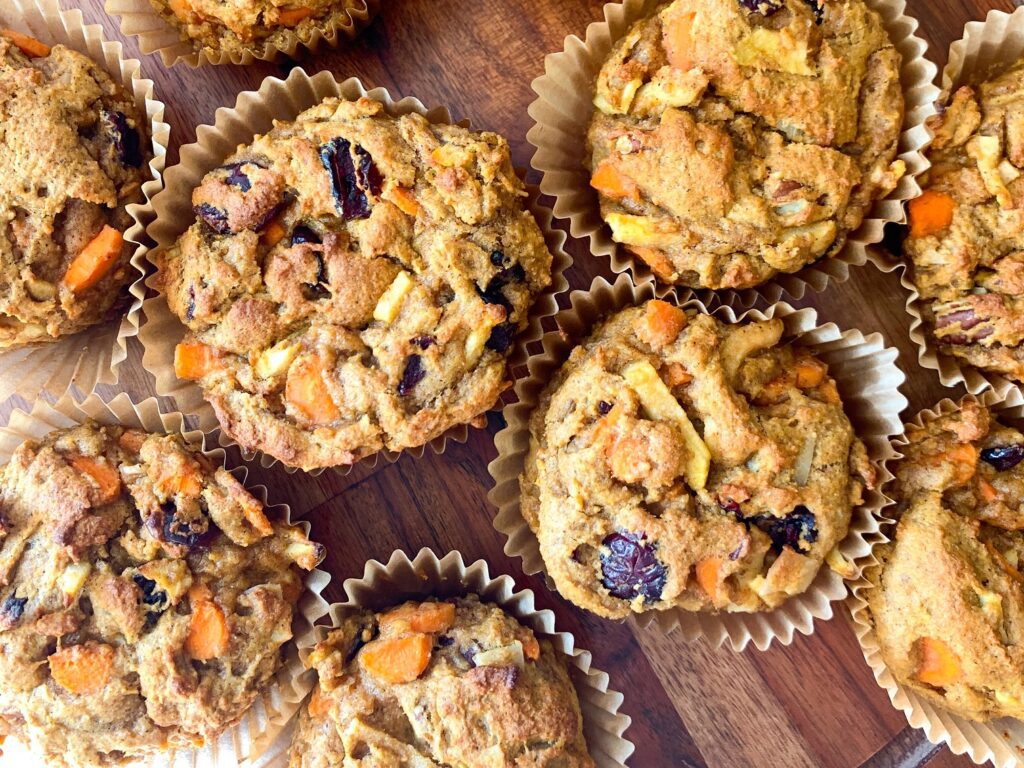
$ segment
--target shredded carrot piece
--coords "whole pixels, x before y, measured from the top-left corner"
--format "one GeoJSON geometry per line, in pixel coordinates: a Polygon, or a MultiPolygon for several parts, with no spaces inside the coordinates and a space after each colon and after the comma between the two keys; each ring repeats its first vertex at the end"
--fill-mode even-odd
{"type": "Polygon", "coordinates": [[[92,479],[97,487],[94,500],[97,505],[109,504],[119,498],[121,489],[121,480],[118,470],[105,461],[97,458],[78,455],[70,458],[69,462],[76,470],[92,479]]]}
{"type": "Polygon", "coordinates": [[[955,209],[955,202],[953,198],[945,193],[934,190],[926,190],[922,195],[910,201],[908,208],[910,224],[910,237],[918,238],[940,233],[949,227],[952,222],[955,209]]]}
{"type": "Polygon", "coordinates": [[[118,261],[122,251],[124,242],[122,233],[106,224],[101,230],[82,250],[69,265],[62,282],[75,293],[80,293],[95,286],[107,275],[118,261]]]}
{"type": "Polygon", "coordinates": [[[9,39],[26,55],[32,58],[38,58],[48,56],[51,50],[50,46],[36,39],[10,29],[0,29],[0,34],[9,39]]]}

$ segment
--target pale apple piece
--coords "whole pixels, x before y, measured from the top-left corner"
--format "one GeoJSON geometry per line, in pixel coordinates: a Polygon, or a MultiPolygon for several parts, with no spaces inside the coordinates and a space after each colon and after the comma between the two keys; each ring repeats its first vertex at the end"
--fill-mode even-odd
{"type": "Polygon", "coordinates": [[[390,323],[397,317],[404,299],[413,286],[413,281],[408,272],[403,271],[398,273],[391,284],[382,294],[375,307],[373,313],[374,319],[385,323],[390,323]]]}

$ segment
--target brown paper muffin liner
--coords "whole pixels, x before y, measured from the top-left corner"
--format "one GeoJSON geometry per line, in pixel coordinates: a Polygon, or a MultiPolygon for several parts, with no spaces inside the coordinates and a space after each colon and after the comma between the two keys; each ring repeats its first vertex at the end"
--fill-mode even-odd
{"type": "MultiPolygon", "coordinates": [[[[531,83],[538,97],[528,109],[535,123],[526,138],[536,149],[531,165],[542,174],[541,191],[555,198],[555,217],[568,220],[572,236],[589,239],[591,254],[609,258],[611,269],[618,274],[630,269],[638,283],[654,277],[648,265],[613,240],[599,212],[598,196],[589,183],[586,134],[593,111],[593,82],[613,46],[634,23],[650,15],[664,0],[625,0],[604,5],[604,20],[589,24],[583,40],[574,35],[566,38],[564,51],[545,57],[545,74],[531,83]]],[[[939,91],[932,85],[937,67],[924,57],[928,45],[916,34],[918,22],[905,14],[906,0],[866,0],[867,4],[881,14],[886,30],[902,57],[901,78],[907,111],[898,150],[907,167],[905,176],[888,196],[876,202],[858,229],[851,233],[843,249],[832,258],[823,258],[792,274],[780,274],[759,287],[734,292],[745,296],[762,295],[773,303],[785,294],[800,300],[808,287],[820,293],[829,282],[846,282],[850,267],[865,264],[867,245],[881,241],[886,222],[904,222],[903,202],[921,194],[915,179],[925,165],[920,150],[926,138],[922,123],[939,91]]],[[[668,293],[673,286],[658,286],[658,296],[668,293]]],[[[700,295],[706,298],[711,292],[702,288],[700,295]]]]}
{"type": "Polygon", "coordinates": [[[154,98],[153,82],[143,78],[138,60],[124,58],[121,42],[105,41],[100,25],[85,25],[81,10],[62,11],[57,0],[11,0],[0,7],[0,24],[31,35],[49,44],[63,44],[88,56],[103,66],[134,98],[139,109],[149,122],[150,147],[153,157],[149,164],[150,179],[143,184],[144,202],[126,207],[134,223],[124,234],[126,240],[137,246],[130,261],[138,275],[129,288],[131,302],[126,314],[61,339],[0,352],[0,403],[17,394],[32,402],[43,389],[59,398],[72,384],[84,395],[92,391],[97,383],[114,383],[117,369],[127,356],[127,339],[138,334],[140,310],[144,296],[145,261],[142,257],[141,244],[146,225],[153,217],[152,199],[161,188],[170,128],[164,121],[164,104],[154,98]]]}
{"type": "MultiPolygon", "coordinates": [[[[318,567],[305,576],[305,589],[299,598],[293,626],[294,638],[285,648],[283,664],[271,683],[237,725],[227,729],[219,739],[196,750],[173,750],[132,763],[164,768],[233,768],[243,761],[259,757],[293,716],[314,682],[311,674],[305,671],[300,661],[299,653],[317,642],[313,626],[328,612],[329,606],[321,595],[331,577],[318,567]]],[[[0,430],[0,465],[7,464],[16,448],[26,440],[41,438],[53,430],[71,427],[90,419],[102,424],[118,424],[155,433],[179,434],[195,450],[199,450],[217,466],[225,466],[244,486],[248,473],[246,466],[229,467],[224,449],[210,446],[202,432],[188,429],[181,412],[162,413],[154,397],[135,404],[122,393],[106,404],[94,394],[78,404],[68,395],[51,405],[41,400],[37,401],[30,412],[15,410],[8,425],[0,430]]],[[[289,505],[268,503],[266,486],[247,486],[249,491],[267,507],[271,517],[299,526],[308,534],[310,523],[293,521],[289,505]]],[[[11,765],[35,765],[37,761],[17,740],[9,739],[3,745],[4,759],[12,759],[11,765]]]]}
{"type": "MultiPolygon", "coordinates": [[[[785,337],[797,345],[809,347],[827,365],[841,395],[845,411],[879,474],[875,490],[865,492],[865,502],[853,509],[849,532],[839,549],[850,563],[866,556],[879,529],[878,513],[888,501],[879,490],[886,476],[883,462],[893,454],[889,439],[901,431],[900,412],[909,404],[898,388],[906,379],[896,364],[898,351],[886,346],[881,334],[865,335],[856,330],[842,330],[834,324],[819,325],[814,309],[796,310],[784,302],[772,305],[766,312],[744,308],[735,296],[730,304],[717,303],[710,308],[694,298],[681,303],[673,292],[666,297],[686,309],[696,309],[729,323],[778,318],[785,324],[785,337]]],[[[528,374],[514,387],[518,402],[505,408],[506,426],[495,438],[499,456],[487,467],[495,482],[488,498],[498,509],[493,526],[508,537],[504,553],[522,558],[527,575],[545,571],[537,538],[521,514],[519,480],[530,444],[529,417],[544,387],[577,344],[584,340],[603,317],[656,296],[652,281],[635,287],[627,275],[620,275],[613,285],[598,277],[587,291],[573,291],[570,295],[571,306],[554,317],[559,330],[544,335],[541,350],[528,359],[528,374]]],[[[688,642],[702,637],[717,647],[727,643],[738,652],[751,644],[763,651],[773,642],[789,645],[797,632],[810,635],[815,619],[829,620],[833,615],[832,603],[846,598],[847,590],[841,575],[824,565],[809,588],[772,611],[756,613],[703,613],[674,608],[634,615],[641,627],[656,624],[667,633],[678,627],[688,642]]]]}
{"type": "MultiPolygon", "coordinates": [[[[284,80],[267,77],[259,90],[241,93],[233,109],[218,109],[215,124],[198,128],[196,143],[181,148],[180,163],[166,173],[166,187],[154,201],[156,217],[147,231],[156,244],[154,253],[170,247],[194,221],[190,195],[208,171],[220,165],[240,144],[249,143],[255,135],[269,131],[274,120],[289,120],[329,96],[353,101],[365,95],[383,103],[390,115],[421,114],[434,124],[452,123],[450,113],[441,106],[429,110],[417,99],[408,96],[396,101],[384,87],[368,91],[356,77],[339,83],[330,72],[322,71],[311,77],[299,67],[284,80]]],[[[157,292],[143,304],[146,320],[139,335],[144,348],[143,365],[155,378],[157,393],[173,398],[178,408],[198,419],[198,427],[206,432],[218,427],[217,419],[196,383],[177,379],[173,367],[174,347],[184,336],[185,326],[171,313],[161,289],[151,277],[147,284],[157,292]]],[[[528,204],[544,236],[547,247],[553,255],[551,286],[536,298],[530,310],[529,326],[518,337],[509,359],[510,368],[525,363],[527,343],[541,338],[541,321],[558,311],[556,296],[569,288],[563,272],[573,262],[563,248],[566,235],[552,226],[550,211],[538,203],[539,192],[531,188],[528,204]]],[[[464,443],[468,436],[468,427],[460,424],[427,444],[434,453],[441,453],[449,439],[464,443]]],[[[363,460],[375,464],[379,459],[395,462],[401,454],[385,450],[363,460]]],[[[264,468],[280,462],[261,452],[243,451],[247,461],[258,455],[264,468]]],[[[420,458],[426,445],[406,451],[420,458]]],[[[221,446],[235,444],[221,433],[221,446]]],[[[334,468],[346,474],[352,466],[334,468]]],[[[280,463],[288,473],[297,470],[280,463]]]]}
{"type": "MultiPolygon", "coordinates": [[[[984,21],[969,22],[965,27],[963,37],[951,45],[947,64],[942,73],[942,101],[960,85],[977,84],[1002,71],[1024,55],[1024,8],[1018,8],[1011,14],[995,10],[990,11],[984,21]]],[[[900,270],[900,282],[909,293],[905,306],[911,317],[910,338],[918,346],[918,360],[922,367],[936,371],[943,385],[953,387],[962,383],[969,392],[976,394],[991,386],[1003,399],[1014,389],[1020,389],[1021,385],[997,373],[977,368],[953,356],[941,352],[923,318],[924,303],[911,275],[912,265],[908,261],[894,261],[876,249],[870,256],[877,267],[885,271],[900,270]]],[[[925,141],[921,148],[923,154],[933,137],[929,131],[924,130],[925,141]]],[[[922,175],[932,166],[922,153],[922,175]]],[[[927,115],[938,113],[934,104],[927,115]]]]}
{"type": "MultiPolygon", "coordinates": [[[[847,602],[862,652],[878,683],[887,693],[894,707],[903,712],[912,727],[923,730],[929,741],[935,744],[946,744],[955,755],[967,754],[977,765],[989,761],[999,768],[1020,768],[1024,754],[1024,721],[1011,718],[1004,718],[986,723],[971,721],[935,705],[897,682],[882,659],[866,596],[875,586],[863,575],[851,583],[851,594],[847,602]]],[[[893,450],[886,464],[903,457],[902,451],[908,443],[905,434],[910,427],[922,427],[940,417],[959,410],[966,401],[977,402],[991,409],[1002,419],[1021,425],[1024,420],[1024,399],[1019,390],[1013,390],[1006,396],[989,389],[979,396],[967,394],[958,402],[945,398],[931,409],[923,410],[905,425],[904,432],[892,442],[893,450]]],[[[882,517],[886,530],[876,533],[874,545],[890,542],[891,526],[895,521],[888,517],[882,517]]],[[[879,562],[872,546],[872,552],[856,564],[861,572],[879,562]]]]}
{"type": "Polygon", "coordinates": [[[197,47],[199,43],[181,38],[178,30],[162,18],[148,0],[105,0],[105,12],[120,18],[120,32],[127,37],[136,36],[142,54],[159,54],[166,68],[182,62],[194,68],[207,64],[220,65],[224,64],[247,65],[257,60],[274,61],[282,55],[294,57],[302,46],[315,53],[321,44],[334,46],[347,39],[352,39],[372,21],[379,8],[380,0],[343,0],[347,13],[325,28],[315,27],[311,31],[305,30],[291,32],[275,43],[265,41],[257,46],[237,52],[226,52],[204,47],[197,47]]]}
{"type": "MultiPolygon", "coordinates": [[[[345,580],[344,585],[347,601],[330,605],[330,629],[338,627],[346,616],[360,609],[382,610],[406,600],[434,596],[444,597],[477,594],[483,601],[495,604],[540,635],[546,637],[565,658],[578,695],[583,718],[583,729],[589,751],[598,768],[614,768],[624,766],[636,747],[623,736],[632,719],[618,711],[624,699],[622,694],[609,688],[609,675],[593,668],[591,653],[576,646],[573,634],[556,630],[554,613],[549,610],[537,610],[533,592],[528,589],[517,591],[514,580],[508,574],[492,577],[487,562],[482,559],[467,565],[460,552],[450,552],[440,558],[430,549],[423,548],[411,559],[404,551],[396,550],[386,564],[373,560],[366,564],[362,578],[345,580]]],[[[267,760],[258,764],[267,768],[287,768],[292,727],[278,739],[267,753],[267,760]]],[[[318,629],[319,637],[327,635],[328,627],[318,629]]],[[[304,660],[309,652],[305,649],[299,652],[304,660]]]]}

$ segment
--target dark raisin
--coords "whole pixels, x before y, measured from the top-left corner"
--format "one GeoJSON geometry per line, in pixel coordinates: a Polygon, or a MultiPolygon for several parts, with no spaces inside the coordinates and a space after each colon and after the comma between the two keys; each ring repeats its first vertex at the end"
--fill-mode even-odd
{"type": "Polygon", "coordinates": [[[317,272],[316,283],[306,283],[301,286],[301,290],[304,297],[308,300],[313,301],[331,297],[331,291],[323,284],[327,282],[326,268],[321,252],[314,253],[317,263],[317,272]]]}
{"type": "Polygon", "coordinates": [[[483,291],[478,290],[479,295],[486,303],[501,305],[510,313],[512,309],[512,305],[503,293],[503,288],[513,282],[523,282],[526,278],[525,271],[520,264],[515,264],[510,267],[504,268],[492,277],[483,291]]]}
{"type": "Polygon", "coordinates": [[[303,243],[320,243],[321,239],[315,231],[308,227],[303,225],[299,225],[292,231],[291,238],[291,242],[292,246],[303,243]]]}
{"type": "Polygon", "coordinates": [[[346,655],[346,663],[350,663],[356,656],[363,647],[377,637],[380,632],[377,627],[372,621],[368,620],[363,623],[355,634],[353,642],[346,655]]]}
{"type": "Polygon", "coordinates": [[[147,578],[139,574],[134,574],[132,578],[134,582],[143,593],[142,602],[144,605],[151,606],[158,610],[165,608],[167,603],[167,596],[166,592],[157,589],[157,583],[153,580],[147,578]]]}
{"type": "Polygon", "coordinates": [[[824,6],[822,0],[804,0],[806,4],[810,6],[815,16],[816,25],[822,25],[824,18],[824,6]]]}
{"type": "Polygon", "coordinates": [[[768,17],[773,15],[785,7],[785,0],[738,0],[741,6],[751,12],[756,13],[764,17],[768,17]]]}
{"type": "Polygon", "coordinates": [[[422,358],[418,355],[411,355],[407,360],[404,371],[398,386],[398,395],[404,397],[410,394],[414,388],[426,375],[426,371],[422,363],[422,358]]]}
{"type": "Polygon", "coordinates": [[[437,645],[440,647],[449,647],[454,644],[454,639],[446,635],[442,635],[437,638],[437,645]]]}
{"type": "Polygon", "coordinates": [[[0,606],[0,620],[9,627],[17,623],[21,618],[28,600],[27,598],[18,598],[11,594],[0,606]]]}
{"type": "Polygon", "coordinates": [[[499,267],[503,267],[507,266],[508,257],[500,250],[495,250],[491,251],[490,258],[492,265],[499,267]]]}
{"type": "Polygon", "coordinates": [[[786,545],[798,552],[808,552],[811,544],[817,540],[818,534],[815,515],[802,505],[798,505],[788,516],[781,518],[770,515],[758,515],[746,520],[768,534],[772,541],[773,549],[780,552],[786,545]]]}
{"type": "Polygon", "coordinates": [[[369,164],[373,171],[363,169],[365,152],[360,148],[356,148],[360,155],[360,169],[358,173],[353,161],[351,144],[348,140],[339,137],[320,147],[321,160],[331,177],[336,206],[345,220],[367,218],[370,214],[369,202],[365,192],[368,187],[372,193],[373,184],[379,183],[380,176],[372,165],[372,159],[369,164]]]}
{"type": "Polygon", "coordinates": [[[363,190],[367,190],[374,196],[379,197],[383,187],[383,179],[370,154],[359,145],[355,145],[354,149],[356,154],[359,159],[359,164],[356,169],[358,181],[363,190]]]}
{"type": "Polygon", "coordinates": [[[423,335],[412,338],[410,343],[418,347],[423,350],[427,349],[435,343],[436,339],[430,335],[423,335]]]}
{"type": "Polygon", "coordinates": [[[184,546],[190,548],[194,547],[204,536],[207,532],[206,526],[186,521],[177,520],[175,505],[171,502],[166,502],[160,507],[163,513],[162,534],[163,541],[184,546]]]}
{"type": "Polygon", "coordinates": [[[225,183],[231,186],[237,187],[242,192],[248,192],[252,186],[250,178],[242,169],[244,162],[239,162],[224,166],[222,168],[229,171],[225,179],[225,183]]]}
{"type": "Polygon", "coordinates": [[[659,600],[667,580],[667,568],[656,557],[656,545],[648,544],[645,533],[636,534],[627,532],[609,534],[602,543],[608,552],[602,551],[600,558],[603,577],[602,583],[612,596],[631,601],[641,595],[647,603],[659,600]]]}
{"type": "Polygon", "coordinates": [[[510,347],[514,340],[516,329],[512,323],[506,322],[495,326],[492,330],[490,335],[486,343],[486,347],[500,354],[506,352],[510,347]]]}
{"type": "Polygon", "coordinates": [[[112,137],[115,150],[122,165],[138,168],[143,164],[139,132],[128,124],[126,116],[118,111],[101,110],[101,117],[112,137]]]}
{"type": "Polygon", "coordinates": [[[608,414],[613,408],[613,404],[603,400],[598,402],[597,407],[599,414],[604,415],[608,414]]]}
{"type": "Polygon", "coordinates": [[[193,209],[195,214],[205,222],[208,227],[219,234],[229,234],[231,230],[228,224],[228,218],[225,212],[207,203],[202,203],[193,209]]]}
{"type": "Polygon", "coordinates": [[[992,466],[998,471],[1005,471],[1014,467],[1024,459],[1024,444],[1011,444],[1011,445],[988,448],[981,451],[980,455],[981,459],[992,466]]]}

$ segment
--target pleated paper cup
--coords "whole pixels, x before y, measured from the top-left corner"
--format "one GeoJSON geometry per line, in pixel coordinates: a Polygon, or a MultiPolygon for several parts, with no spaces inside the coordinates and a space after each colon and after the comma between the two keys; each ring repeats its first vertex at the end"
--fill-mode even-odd
{"type": "MultiPolygon", "coordinates": [[[[899,414],[908,404],[898,389],[906,379],[896,364],[898,353],[877,333],[864,336],[859,330],[843,330],[831,323],[820,325],[814,309],[797,310],[784,303],[773,304],[765,311],[744,308],[734,296],[732,304],[718,303],[710,307],[693,298],[682,303],[674,293],[665,297],[682,307],[708,313],[726,324],[778,318],[784,323],[784,341],[807,348],[828,365],[829,375],[836,381],[844,409],[878,473],[875,490],[865,491],[865,501],[853,510],[848,534],[839,549],[851,564],[867,555],[879,530],[878,514],[888,500],[879,490],[887,477],[884,462],[893,455],[889,440],[901,430],[899,414]]],[[[537,538],[522,515],[519,479],[524,469],[530,442],[529,419],[544,388],[577,344],[582,343],[602,319],[618,311],[656,297],[652,281],[635,287],[627,275],[620,275],[613,285],[598,277],[588,290],[570,293],[571,306],[554,317],[559,330],[544,335],[540,350],[528,360],[528,374],[514,387],[518,402],[505,408],[506,426],[496,437],[498,456],[487,468],[495,481],[488,498],[499,509],[493,525],[506,536],[505,554],[522,558],[525,573],[534,574],[545,571],[537,538]]],[[[814,621],[833,617],[832,603],[846,598],[847,590],[843,577],[824,564],[809,588],[771,611],[755,613],[701,613],[676,608],[633,615],[641,626],[656,624],[667,633],[679,628],[686,641],[704,638],[716,648],[725,644],[740,652],[750,644],[764,651],[774,642],[790,645],[796,633],[812,634],[814,621]]]]}
{"type": "MultiPolygon", "coordinates": [[[[615,274],[630,270],[638,283],[654,277],[646,263],[612,240],[610,230],[601,217],[597,192],[591,188],[588,169],[587,134],[593,111],[594,82],[603,64],[614,46],[636,22],[652,15],[665,0],[625,0],[604,5],[603,20],[588,25],[584,40],[574,35],[566,37],[563,51],[545,57],[545,74],[531,83],[538,97],[528,108],[535,124],[526,138],[536,149],[531,165],[542,174],[541,191],[555,198],[555,218],[567,219],[572,236],[589,239],[590,253],[608,259],[615,274]]],[[[918,22],[905,14],[906,0],[866,0],[868,6],[879,12],[889,36],[902,57],[901,80],[907,110],[897,154],[906,164],[906,173],[894,190],[882,200],[877,201],[842,249],[832,258],[822,258],[792,274],[780,274],[756,288],[722,293],[738,293],[748,298],[759,294],[774,303],[785,294],[800,300],[808,287],[820,293],[830,282],[846,282],[850,267],[863,265],[868,258],[866,247],[881,240],[886,222],[905,222],[903,203],[921,193],[915,179],[925,165],[920,150],[926,139],[923,123],[939,90],[932,85],[937,67],[924,57],[928,46],[916,33],[918,22]]],[[[658,296],[668,293],[672,286],[658,286],[658,296]]],[[[711,291],[702,288],[700,295],[707,301],[711,291]]]]}
{"type": "MultiPolygon", "coordinates": [[[[410,97],[396,99],[384,88],[367,90],[356,77],[340,83],[327,70],[311,76],[298,67],[284,80],[267,77],[259,90],[241,93],[233,109],[218,109],[214,126],[200,126],[196,143],[181,148],[180,163],[165,174],[166,188],[153,202],[157,217],[147,231],[156,244],[154,254],[170,247],[195,220],[191,205],[191,193],[209,171],[217,167],[241,144],[250,143],[255,136],[270,131],[274,120],[292,121],[299,113],[331,96],[353,101],[365,96],[384,103],[388,115],[421,114],[434,124],[451,124],[451,114],[443,107],[428,109],[417,99],[410,97]]],[[[174,350],[187,329],[169,309],[165,296],[155,277],[147,282],[156,294],[144,303],[146,320],[139,335],[144,348],[143,365],[155,378],[158,394],[174,398],[178,408],[195,417],[201,430],[208,431],[220,426],[198,383],[178,379],[174,370],[174,350]]],[[[549,210],[538,203],[539,192],[532,188],[526,205],[537,221],[552,257],[552,283],[531,305],[528,327],[519,335],[508,361],[510,369],[526,362],[526,344],[541,338],[541,321],[558,311],[556,296],[569,288],[563,272],[573,262],[564,250],[565,234],[553,227],[549,210]]],[[[424,445],[404,451],[420,457],[427,445],[434,453],[442,453],[448,440],[466,442],[469,427],[460,424],[424,445]]],[[[257,457],[265,468],[280,462],[262,452],[242,451],[248,461],[257,457]]],[[[385,450],[363,460],[374,464],[381,459],[394,463],[402,453],[385,450]]],[[[222,433],[221,446],[235,444],[222,433]]],[[[351,465],[334,468],[344,473],[351,471],[351,465]]],[[[281,462],[288,473],[298,471],[281,462]]]]}
{"type": "Polygon", "coordinates": [[[194,68],[207,64],[220,65],[224,64],[247,65],[257,60],[273,61],[282,56],[293,57],[303,48],[315,53],[321,45],[332,46],[353,38],[372,21],[379,7],[379,0],[339,0],[345,11],[335,22],[322,27],[318,25],[302,23],[292,31],[283,31],[273,41],[265,40],[238,51],[228,52],[208,47],[189,39],[162,17],[148,0],[106,0],[105,11],[120,18],[120,32],[127,37],[136,36],[142,54],[159,54],[165,67],[170,67],[180,62],[194,68]]]}
{"type": "MultiPolygon", "coordinates": [[[[195,750],[171,750],[131,763],[162,768],[231,768],[261,757],[296,712],[314,682],[312,674],[304,670],[299,654],[317,642],[314,625],[328,613],[328,605],[321,595],[331,577],[317,567],[305,576],[304,589],[297,602],[293,626],[294,638],[285,646],[283,663],[271,683],[236,725],[226,730],[218,740],[195,750]]],[[[136,405],[122,393],[106,404],[94,394],[78,404],[68,395],[51,405],[38,400],[30,412],[15,410],[7,427],[0,428],[0,465],[6,465],[19,445],[30,439],[40,439],[53,430],[73,427],[90,419],[103,425],[120,425],[153,433],[180,435],[193,450],[199,451],[216,466],[224,466],[244,486],[248,473],[245,466],[229,467],[224,449],[210,446],[202,432],[188,429],[181,412],[162,413],[156,399],[151,397],[136,405]]],[[[246,487],[266,508],[270,518],[301,527],[307,535],[310,529],[309,522],[293,522],[289,505],[268,503],[266,486],[257,485],[246,487]]],[[[16,740],[9,738],[3,745],[3,765],[35,765],[38,761],[16,740]]]]}
{"type": "MultiPolygon", "coordinates": [[[[978,765],[990,762],[999,768],[1019,768],[1024,760],[1024,722],[1013,718],[1004,718],[983,723],[970,720],[945,710],[897,682],[883,660],[868,603],[868,595],[877,585],[867,577],[880,564],[874,548],[857,566],[863,575],[852,583],[848,604],[862,652],[878,683],[887,693],[894,707],[903,712],[911,726],[923,730],[930,743],[947,745],[955,755],[967,754],[978,765]]],[[[958,402],[945,398],[931,409],[923,410],[907,423],[903,432],[893,443],[893,453],[887,464],[903,457],[902,451],[907,447],[906,431],[914,427],[920,428],[936,419],[960,410],[965,402],[976,402],[988,408],[1002,421],[1024,429],[1024,399],[1019,390],[1011,390],[1006,396],[989,389],[979,396],[967,394],[958,402]]],[[[885,516],[882,531],[877,535],[876,546],[891,542],[890,533],[895,520],[885,516]]],[[[885,510],[888,516],[895,510],[885,510]]]]}
{"type": "MultiPolygon", "coordinates": [[[[622,694],[609,688],[610,680],[606,673],[593,668],[591,653],[577,647],[573,634],[557,630],[553,611],[536,609],[534,593],[528,589],[517,591],[514,580],[508,575],[491,576],[488,564],[482,559],[467,565],[461,553],[450,552],[440,558],[430,549],[423,548],[411,559],[404,551],[396,550],[386,564],[373,560],[366,564],[362,578],[345,580],[344,587],[347,601],[330,605],[330,625],[319,630],[321,639],[331,629],[338,628],[346,617],[365,609],[380,611],[408,600],[421,600],[428,597],[443,598],[476,594],[484,602],[494,604],[552,643],[556,651],[563,655],[578,696],[583,719],[583,729],[589,751],[598,768],[622,768],[636,747],[624,735],[632,719],[618,711],[624,699],[622,694]]],[[[287,768],[293,724],[275,743],[260,766],[287,768]]],[[[300,653],[306,659],[308,649],[300,653]]]]}
{"type": "Polygon", "coordinates": [[[145,202],[126,206],[134,223],[123,236],[136,247],[130,261],[136,277],[129,288],[130,304],[125,315],[93,326],[71,336],[0,352],[0,403],[17,394],[31,402],[44,390],[59,398],[72,384],[83,397],[99,383],[115,383],[118,367],[127,357],[127,339],[138,334],[140,310],[145,293],[145,262],[142,256],[141,244],[146,225],[153,217],[152,199],[162,187],[162,176],[171,128],[164,121],[164,104],[154,98],[153,82],[143,78],[138,60],[124,58],[121,42],[105,41],[100,25],[85,25],[81,10],[62,11],[57,0],[8,0],[0,5],[0,27],[9,27],[37,38],[50,45],[62,44],[86,55],[98,63],[133,96],[139,111],[146,119],[151,159],[148,166],[150,179],[141,186],[145,202]]]}
{"type": "MultiPolygon", "coordinates": [[[[989,12],[985,21],[970,22],[965,26],[963,37],[951,45],[947,64],[942,73],[942,93],[937,103],[945,104],[952,93],[961,85],[976,85],[1005,70],[1024,55],[1024,8],[1018,8],[1011,14],[994,10],[989,12]]],[[[955,356],[940,352],[931,328],[927,327],[924,318],[924,303],[913,280],[913,266],[908,259],[902,262],[894,261],[876,250],[873,260],[877,266],[885,271],[900,270],[901,285],[910,292],[905,305],[911,318],[910,337],[918,348],[918,360],[922,367],[936,371],[944,386],[954,387],[962,383],[969,392],[977,395],[990,386],[1003,398],[1009,397],[1011,391],[1022,385],[998,373],[977,368],[955,356]]],[[[926,159],[920,180],[925,183],[930,164],[926,159]]],[[[933,137],[926,131],[926,143],[921,149],[925,152],[933,137]]],[[[931,114],[937,114],[937,108],[932,107],[931,114]]]]}

